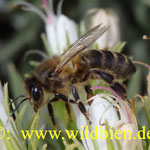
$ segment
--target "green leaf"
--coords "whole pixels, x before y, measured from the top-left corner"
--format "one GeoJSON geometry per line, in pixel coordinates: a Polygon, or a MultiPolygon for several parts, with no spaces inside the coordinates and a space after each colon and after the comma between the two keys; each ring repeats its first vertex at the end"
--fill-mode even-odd
{"type": "Polygon", "coordinates": [[[84,35],[86,32],[86,28],[85,21],[82,21],[81,19],[79,27],[80,35],[84,35]]]}
{"type": "Polygon", "coordinates": [[[41,36],[44,46],[46,51],[49,56],[52,56],[52,51],[50,47],[50,45],[46,37],[45,33],[42,33],[41,36]]]}
{"type": "MultiPolygon", "coordinates": [[[[19,142],[21,142],[17,139],[16,138],[12,133],[9,133],[10,138],[11,138],[14,143],[16,147],[16,150],[26,150],[25,146],[20,144],[19,142]],[[21,148],[21,146],[22,146],[22,147],[21,148]]],[[[19,138],[20,138],[20,137],[19,136],[19,138]]]]}
{"type": "MultiPolygon", "coordinates": [[[[64,138],[63,142],[65,146],[65,150],[72,150],[76,148],[78,148],[79,150],[83,150],[83,148],[79,146],[82,144],[77,141],[74,142],[76,143],[69,144],[67,143],[65,139],[64,138]],[[82,149],[80,149],[80,148],[81,148],[82,149]]],[[[72,137],[72,139],[73,139],[73,138],[72,137]]]]}
{"type": "Polygon", "coordinates": [[[71,43],[70,42],[69,35],[67,31],[66,32],[66,40],[67,38],[66,43],[67,47],[69,47],[71,43]]]}
{"type": "MultiPolygon", "coordinates": [[[[118,150],[121,150],[121,146],[119,140],[116,138],[113,139],[116,141],[116,142],[118,150]]],[[[116,130],[115,129],[113,126],[112,130],[114,135],[115,135],[116,130]]]]}
{"type": "MultiPolygon", "coordinates": [[[[30,150],[35,149],[36,150],[38,147],[39,140],[38,139],[36,135],[37,134],[33,134],[31,139],[29,141],[30,145],[29,143],[29,149],[32,149],[30,150]]],[[[38,124],[40,115],[39,111],[38,111],[31,125],[30,131],[37,130],[38,128],[38,124]]]]}
{"type": "Polygon", "coordinates": [[[150,100],[148,96],[144,96],[144,99],[148,105],[148,108],[150,112],[150,100]]]}
{"type": "Polygon", "coordinates": [[[27,104],[25,104],[21,109],[19,112],[18,116],[20,121],[22,122],[23,120],[23,118],[26,112],[27,108],[27,104]]]}
{"type": "Polygon", "coordinates": [[[80,142],[78,140],[71,137],[74,143],[78,145],[77,148],[80,150],[84,150],[84,148],[80,142]]]}
{"type": "Polygon", "coordinates": [[[3,131],[4,135],[3,139],[2,139],[6,148],[6,150],[21,150],[20,147],[21,146],[17,146],[20,144],[16,143],[18,144],[14,143],[17,141],[15,140],[14,142],[14,138],[13,140],[12,135],[11,137],[9,133],[10,131],[8,133],[8,129],[7,131],[5,130],[2,122],[0,118],[0,124],[1,130],[3,127],[3,131]]]}
{"type": "Polygon", "coordinates": [[[142,141],[143,150],[147,150],[147,146],[145,145],[147,145],[145,141],[142,141]]]}
{"type": "Polygon", "coordinates": [[[133,75],[132,76],[129,80],[127,87],[128,87],[128,96],[130,99],[134,97],[137,93],[140,93],[141,89],[141,73],[140,69],[137,69],[136,73],[133,75]]]}
{"type": "Polygon", "coordinates": [[[42,148],[42,150],[47,150],[47,144],[44,144],[42,148]]]}
{"type": "Polygon", "coordinates": [[[5,84],[4,87],[4,93],[5,97],[4,95],[5,99],[4,98],[5,101],[5,107],[7,115],[11,114],[10,113],[9,99],[8,88],[8,84],[5,84]]]}
{"type": "Polygon", "coordinates": [[[31,116],[30,120],[27,125],[25,129],[28,130],[30,129],[34,119],[36,115],[36,113],[34,113],[32,117],[31,116]]]}
{"type": "Polygon", "coordinates": [[[17,123],[11,122],[11,125],[15,134],[16,137],[23,149],[27,149],[25,144],[24,144],[25,141],[24,141],[24,139],[23,139],[22,135],[20,134],[20,131],[22,128],[21,128],[22,126],[21,126],[21,122],[19,122],[18,117],[16,117],[16,119],[17,121],[16,121],[17,123]],[[18,127],[18,125],[16,126],[16,124],[19,124],[20,127],[18,127]],[[18,122],[19,122],[19,123],[18,122]]]}
{"type": "Polygon", "coordinates": [[[147,103],[145,103],[143,107],[146,117],[147,127],[148,129],[146,130],[150,130],[150,119],[149,115],[150,109],[150,105],[147,103]]]}
{"type": "Polygon", "coordinates": [[[149,143],[148,150],[150,150],[150,145],[149,143]]]}
{"type": "Polygon", "coordinates": [[[124,47],[126,44],[126,42],[119,42],[114,45],[116,46],[114,46],[112,51],[120,53],[122,52],[124,47]]]}
{"type": "Polygon", "coordinates": [[[34,67],[35,67],[39,66],[40,62],[36,61],[30,61],[29,64],[30,65],[34,67]]]}
{"type": "Polygon", "coordinates": [[[25,93],[24,88],[24,83],[22,78],[18,72],[17,71],[14,65],[13,64],[9,64],[8,66],[9,76],[9,84],[10,88],[12,91],[13,97],[15,98],[24,93],[25,93]]]}
{"type": "MultiPolygon", "coordinates": [[[[21,129],[21,124],[20,119],[18,122],[18,116],[16,119],[17,124],[18,124],[16,129],[14,121],[10,121],[11,127],[12,127],[14,132],[16,136],[18,141],[19,141],[22,146],[23,149],[23,146],[25,150],[25,147],[22,143],[19,132],[19,130],[18,126],[20,126],[21,129]]],[[[5,84],[4,86],[5,100],[5,106],[7,114],[8,116],[10,113],[9,98],[8,91],[8,84],[5,84]]],[[[15,137],[11,134],[11,138],[13,139],[16,144],[18,144],[18,142],[17,142],[15,137]]],[[[18,147],[20,146],[19,144],[18,147]]],[[[14,104],[13,105],[14,107],[14,104]]]]}
{"type": "Polygon", "coordinates": [[[110,131],[109,126],[107,121],[105,121],[105,130],[107,131],[108,135],[108,137],[106,139],[107,146],[107,150],[115,150],[112,140],[110,138],[110,133],[109,129],[110,131]]]}
{"type": "Polygon", "coordinates": [[[35,116],[33,122],[32,122],[30,130],[34,130],[38,129],[38,123],[40,115],[40,112],[38,111],[35,116]]]}

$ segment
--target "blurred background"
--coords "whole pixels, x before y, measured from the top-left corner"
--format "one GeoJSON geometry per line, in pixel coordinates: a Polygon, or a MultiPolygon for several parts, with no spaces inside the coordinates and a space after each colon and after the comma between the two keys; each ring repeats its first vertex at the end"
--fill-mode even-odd
{"type": "MultiPolygon", "coordinates": [[[[29,65],[29,61],[33,59],[36,60],[40,60],[40,57],[36,56],[29,56],[24,62],[23,60],[25,55],[27,51],[34,49],[38,49],[45,52],[44,47],[41,38],[41,33],[45,32],[45,27],[43,22],[39,16],[33,13],[24,11],[19,7],[15,5],[17,1],[13,0],[0,0],[0,79],[3,84],[8,82],[9,84],[10,97],[14,98],[21,94],[24,94],[24,86],[23,82],[25,74],[30,73],[33,69],[33,67],[29,65]]],[[[121,41],[125,41],[127,43],[124,48],[123,53],[129,56],[135,60],[140,60],[150,64],[150,40],[142,40],[143,35],[150,36],[150,0],[86,0],[64,0],[62,12],[77,23],[80,23],[88,9],[93,8],[111,8],[116,12],[119,17],[119,21],[121,34],[121,41]]],[[[135,75],[127,82],[129,94],[131,98],[137,93],[144,95],[146,94],[146,78],[148,71],[142,66],[137,66],[137,71],[135,75]]],[[[41,7],[42,0],[31,0],[27,1],[39,7],[41,7]]],[[[55,11],[59,0],[54,0],[54,7],[55,11]]],[[[56,117],[60,113],[56,112],[56,117]]],[[[30,111],[28,111],[29,115],[30,117],[30,111]]],[[[56,119],[59,120],[59,117],[56,119]]]]}

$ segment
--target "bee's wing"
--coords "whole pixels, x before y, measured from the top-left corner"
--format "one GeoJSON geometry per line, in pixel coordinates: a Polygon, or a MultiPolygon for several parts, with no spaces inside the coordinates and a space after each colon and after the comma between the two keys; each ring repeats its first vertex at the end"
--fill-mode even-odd
{"type": "Polygon", "coordinates": [[[105,26],[101,27],[101,24],[100,24],[96,26],[90,30],[84,35],[72,44],[61,56],[61,60],[59,64],[57,66],[55,70],[53,75],[55,75],[59,73],[62,67],[68,63],[71,59],[84,50],[90,45],[94,42],[107,31],[108,27],[105,26]]]}

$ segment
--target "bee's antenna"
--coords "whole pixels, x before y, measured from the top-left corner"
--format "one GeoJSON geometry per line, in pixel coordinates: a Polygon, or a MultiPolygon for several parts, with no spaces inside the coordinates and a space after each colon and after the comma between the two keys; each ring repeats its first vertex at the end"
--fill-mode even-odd
{"type": "Polygon", "coordinates": [[[10,105],[15,102],[20,98],[23,98],[27,96],[25,95],[21,95],[17,97],[16,97],[14,100],[10,101],[10,105]]]}
{"type": "Polygon", "coordinates": [[[30,98],[26,98],[22,100],[11,113],[10,116],[13,116],[16,111],[21,104],[25,101],[29,99],[30,98]]]}
{"type": "Polygon", "coordinates": [[[48,58],[48,56],[43,52],[39,50],[31,50],[27,52],[26,52],[24,57],[23,60],[24,62],[28,56],[32,54],[37,54],[41,56],[43,58],[48,58]]]}

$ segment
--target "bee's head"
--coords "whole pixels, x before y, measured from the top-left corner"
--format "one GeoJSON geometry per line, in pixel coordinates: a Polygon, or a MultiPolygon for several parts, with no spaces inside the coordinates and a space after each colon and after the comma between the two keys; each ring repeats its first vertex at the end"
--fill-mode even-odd
{"type": "Polygon", "coordinates": [[[41,105],[42,107],[42,105],[44,101],[44,93],[43,88],[38,81],[34,78],[28,78],[26,79],[25,80],[25,88],[27,92],[27,95],[29,99],[30,103],[32,106],[35,112],[37,112],[38,109],[41,105]]]}

